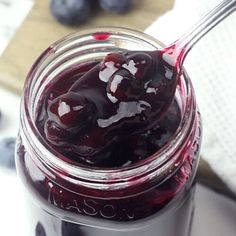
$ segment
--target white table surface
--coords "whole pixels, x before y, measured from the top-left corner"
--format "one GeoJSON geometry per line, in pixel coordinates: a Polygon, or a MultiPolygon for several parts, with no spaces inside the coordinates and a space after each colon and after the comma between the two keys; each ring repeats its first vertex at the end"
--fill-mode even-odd
{"type": "Polygon", "coordinates": [[[192,234],[191,236],[236,236],[236,202],[226,197],[216,193],[209,189],[198,184],[196,191],[196,203],[195,214],[193,223],[192,234]]]}

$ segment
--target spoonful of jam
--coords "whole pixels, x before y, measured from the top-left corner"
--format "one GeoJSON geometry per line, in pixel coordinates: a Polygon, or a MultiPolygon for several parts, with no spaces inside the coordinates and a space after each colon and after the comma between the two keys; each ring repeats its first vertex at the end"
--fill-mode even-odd
{"type": "MultiPolygon", "coordinates": [[[[76,155],[79,162],[98,166],[113,158],[111,153],[119,147],[124,147],[127,142],[138,144],[144,136],[148,139],[160,121],[166,114],[173,102],[175,93],[179,78],[182,72],[182,65],[187,54],[195,43],[223,19],[235,10],[236,6],[236,0],[228,0],[223,2],[204,17],[194,28],[168,47],[154,51],[126,51],[111,53],[106,56],[101,62],[93,66],[81,76],[73,75],[73,77],[77,77],[66,92],[54,98],[46,103],[46,111],[39,115],[44,117],[44,121],[43,128],[45,136],[50,143],[61,150],[65,150],[76,155]]],[[[125,163],[128,160],[122,160],[121,163],[125,163]]]]}

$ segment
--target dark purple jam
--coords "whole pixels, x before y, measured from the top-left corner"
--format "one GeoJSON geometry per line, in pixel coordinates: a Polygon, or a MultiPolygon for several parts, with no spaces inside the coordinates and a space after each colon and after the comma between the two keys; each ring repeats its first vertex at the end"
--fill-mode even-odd
{"type": "Polygon", "coordinates": [[[93,38],[98,41],[108,40],[107,39],[112,35],[110,33],[106,32],[103,32],[99,33],[95,33],[93,34],[93,38]]]}
{"type": "Polygon", "coordinates": [[[153,154],[165,145],[173,136],[180,122],[181,117],[178,105],[173,100],[176,87],[176,79],[173,79],[173,68],[161,59],[162,54],[157,51],[152,52],[128,52],[108,54],[101,63],[97,61],[81,64],[66,71],[59,75],[45,92],[41,99],[42,102],[38,108],[38,116],[36,124],[41,133],[56,150],[67,158],[82,164],[91,165],[99,167],[117,167],[126,166],[141,160],[153,154]]]}

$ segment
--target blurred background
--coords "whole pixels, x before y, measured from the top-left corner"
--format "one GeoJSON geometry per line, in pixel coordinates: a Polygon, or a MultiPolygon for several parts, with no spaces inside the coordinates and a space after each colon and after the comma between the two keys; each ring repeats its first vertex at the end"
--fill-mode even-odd
{"type": "MultiPolygon", "coordinates": [[[[207,12],[219,2],[219,0],[111,0],[51,0],[0,0],[0,167],[0,202],[4,203],[0,215],[0,235],[7,235],[12,236],[21,229],[21,236],[27,226],[27,220],[24,203],[23,191],[16,177],[14,163],[14,150],[15,140],[18,131],[20,98],[25,79],[33,63],[44,49],[57,40],[70,33],[88,28],[102,26],[115,26],[126,27],[146,32],[167,44],[178,38],[184,31],[193,25],[207,12]],[[20,229],[12,226],[13,222],[21,225],[20,229]]],[[[236,140],[235,136],[236,128],[236,99],[235,94],[236,38],[236,17],[234,13],[218,26],[198,44],[190,54],[185,66],[193,81],[203,118],[204,128],[204,134],[202,156],[197,176],[198,185],[197,190],[196,215],[193,228],[193,235],[235,235],[236,227],[234,223],[236,218],[236,140]],[[214,224],[214,228],[210,225],[214,224]]]]}

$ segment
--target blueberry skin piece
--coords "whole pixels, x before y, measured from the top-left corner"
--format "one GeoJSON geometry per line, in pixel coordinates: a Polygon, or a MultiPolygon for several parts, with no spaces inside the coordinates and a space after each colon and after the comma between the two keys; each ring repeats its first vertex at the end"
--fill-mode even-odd
{"type": "Polygon", "coordinates": [[[46,234],[45,230],[43,226],[40,222],[38,222],[36,227],[35,230],[35,236],[46,236],[46,234]]]}
{"type": "Polygon", "coordinates": [[[16,138],[5,138],[0,141],[0,166],[5,167],[12,169],[15,169],[15,150],[16,138]]]}
{"type": "Polygon", "coordinates": [[[105,10],[110,12],[119,14],[126,13],[128,11],[129,11],[133,4],[133,1],[131,0],[99,0],[100,7],[105,10]]]}
{"type": "Polygon", "coordinates": [[[84,22],[89,18],[91,11],[91,1],[89,0],[51,0],[50,7],[51,12],[54,17],[61,23],[65,25],[71,26],[75,26],[80,24],[84,22]]]}

